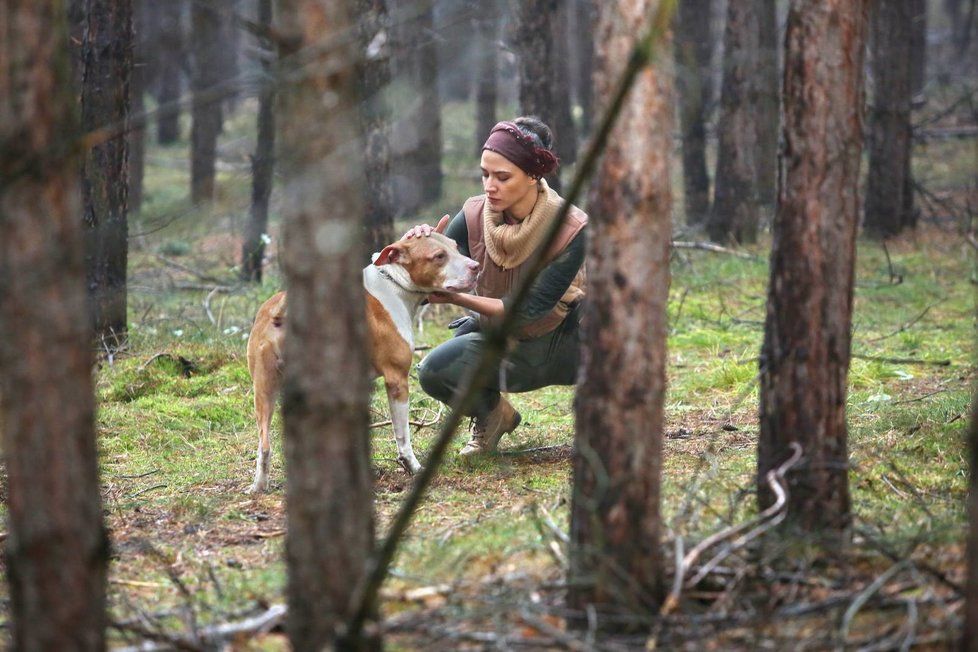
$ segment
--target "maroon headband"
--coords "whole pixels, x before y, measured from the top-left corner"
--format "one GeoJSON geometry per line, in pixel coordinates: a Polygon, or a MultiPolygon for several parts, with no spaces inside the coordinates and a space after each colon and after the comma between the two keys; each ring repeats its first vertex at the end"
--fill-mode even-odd
{"type": "Polygon", "coordinates": [[[504,121],[498,123],[493,127],[483,148],[500,154],[516,165],[530,176],[536,178],[542,178],[555,170],[559,163],[557,156],[551,151],[543,147],[536,146],[531,137],[522,132],[514,122],[504,121]]]}

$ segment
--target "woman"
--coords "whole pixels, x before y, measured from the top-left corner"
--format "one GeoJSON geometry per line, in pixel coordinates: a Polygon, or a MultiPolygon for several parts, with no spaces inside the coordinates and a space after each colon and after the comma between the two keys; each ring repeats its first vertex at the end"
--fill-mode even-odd
{"type": "MultiPolygon", "coordinates": [[[[484,343],[482,329],[513,308],[510,295],[528,269],[527,260],[540,247],[564,200],[543,179],[558,168],[550,129],[536,117],[523,117],[499,123],[492,129],[482,151],[481,164],[484,194],[469,199],[443,232],[456,241],[461,252],[480,263],[481,270],[475,294],[431,294],[431,303],[452,303],[479,314],[453,322],[455,337],[433,349],[419,366],[420,385],[429,395],[448,404],[470,369],[478,363],[484,343]]],[[[584,296],[585,227],[588,217],[573,205],[564,219],[555,241],[545,253],[546,266],[517,310],[516,343],[489,384],[478,392],[472,415],[471,439],[458,454],[468,456],[495,451],[500,438],[520,425],[521,416],[500,392],[524,392],[551,385],[571,385],[576,381],[579,341],[579,305],[584,296]]],[[[413,227],[404,238],[427,236],[433,229],[426,224],[413,227]]]]}

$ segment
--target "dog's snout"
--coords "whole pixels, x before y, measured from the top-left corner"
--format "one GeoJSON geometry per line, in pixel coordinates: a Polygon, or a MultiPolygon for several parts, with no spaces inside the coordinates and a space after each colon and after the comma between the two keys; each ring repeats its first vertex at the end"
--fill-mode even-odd
{"type": "Polygon", "coordinates": [[[467,264],[468,268],[473,271],[477,271],[478,270],[480,266],[478,262],[470,259],[467,264]]]}

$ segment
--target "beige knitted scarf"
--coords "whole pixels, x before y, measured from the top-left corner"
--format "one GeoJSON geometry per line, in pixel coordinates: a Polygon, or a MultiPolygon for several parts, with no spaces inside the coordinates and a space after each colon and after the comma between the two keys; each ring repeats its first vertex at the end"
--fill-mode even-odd
{"type": "Polygon", "coordinates": [[[486,249],[491,259],[503,269],[512,269],[523,263],[541,245],[549,226],[556,217],[563,200],[547,183],[543,178],[538,183],[538,198],[529,215],[521,221],[513,224],[506,223],[502,212],[491,210],[488,200],[483,207],[483,223],[486,249]]]}

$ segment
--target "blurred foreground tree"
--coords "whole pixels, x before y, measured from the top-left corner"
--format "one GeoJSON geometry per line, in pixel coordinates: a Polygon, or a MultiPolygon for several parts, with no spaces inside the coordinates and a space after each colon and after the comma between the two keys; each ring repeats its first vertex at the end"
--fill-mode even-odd
{"type": "Polygon", "coordinates": [[[895,235],[915,224],[911,170],[912,127],[911,118],[912,84],[912,35],[913,29],[912,0],[886,0],[876,3],[872,11],[870,63],[874,90],[869,112],[869,159],[865,203],[865,230],[870,237],[881,239],[895,235]]]}
{"type": "Polygon", "coordinates": [[[97,474],[91,344],[93,329],[87,317],[79,180],[81,167],[74,149],[80,138],[68,50],[65,3],[54,0],[9,0],[0,13],[0,170],[0,301],[0,422],[7,488],[6,572],[9,579],[12,650],[102,650],[105,646],[105,582],[108,553],[97,474]]]}
{"type": "Polygon", "coordinates": [[[287,199],[283,213],[288,312],[284,357],[290,362],[285,369],[282,400],[286,467],[288,596],[288,634],[295,650],[366,649],[374,644],[366,639],[337,642],[337,625],[348,619],[352,594],[365,574],[367,558],[373,548],[373,508],[369,442],[368,403],[371,389],[365,345],[364,306],[361,272],[366,253],[362,236],[363,200],[362,142],[359,133],[355,40],[343,38],[352,28],[350,3],[342,0],[279,0],[277,16],[283,64],[290,65],[293,81],[280,92],[281,165],[287,199]]]}
{"type": "Polygon", "coordinates": [[[711,64],[714,40],[711,33],[711,23],[713,0],[682,0],[677,5],[674,43],[680,128],[682,136],[682,158],[685,218],[687,226],[703,226],[710,215],[710,178],[707,170],[706,151],[706,124],[713,92],[711,64]]]}
{"type": "Polygon", "coordinates": [[[850,349],[855,244],[859,207],[858,187],[862,137],[863,68],[869,0],[793,0],[789,10],[785,42],[784,105],[784,175],[774,224],[764,341],[760,365],[760,432],[758,454],[758,498],[760,510],[772,506],[777,498],[764,480],[766,473],[787,459],[792,442],[802,446],[803,464],[789,475],[786,526],[814,535],[827,545],[847,542],[851,523],[845,408],[850,349]]]}
{"type": "MultiPolygon", "coordinates": [[[[243,243],[240,276],[242,280],[261,283],[268,226],[270,198],[273,184],[275,128],[274,114],[275,80],[271,78],[271,60],[275,56],[270,42],[263,38],[258,56],[263,74],[260,85],[258,100],[257,136],[255,153],[252,158],[252,191],[250,215],[245,228],[243,243]]],[[[271,28],[273,20],[272,0],[256,0],[257,10],[256,23],[261,26],[271,28]]]]}
{"type": "Polygon", "coordinates": [[[83,19],[81,111],[83,130],[94,144],[87,150],[83,165],[83,193],[87,280],[96,340],[106,349],[114,349],[124,343],[127,333],[128,192],[129,183],[128,126],[130,119],[130,84],[133,67],[134,38],[131,0],[87,0],[83,19]]]}
{"type": "MultiPolygon", "coordinates": [[[[663,570],[660,546],[660,486],[665,386],[666,306],[670,282],[669,259],[671,205],[669,163],[672,146],[672,105],[671,76],[658,67],[646,67],[640,72],[612,132],[589,197],[589,300],[583,322],[582,363],[576,405],[576,443],[571,521],[571,553],[568,605],[583,615],[591,606],[599,613],[601,628],[618,629],[629,625],[616,617],[655,612],[663,596],[663,570]]],[[[664,0],[619,0],[598,5],[595,97],[607,107],[615,89],[613,85],[629,61],[635,25],[652,17],[663,39],[675,4],[664,0]]],[[[588,627],[586,618],[575,624],[588,627]]]]}

